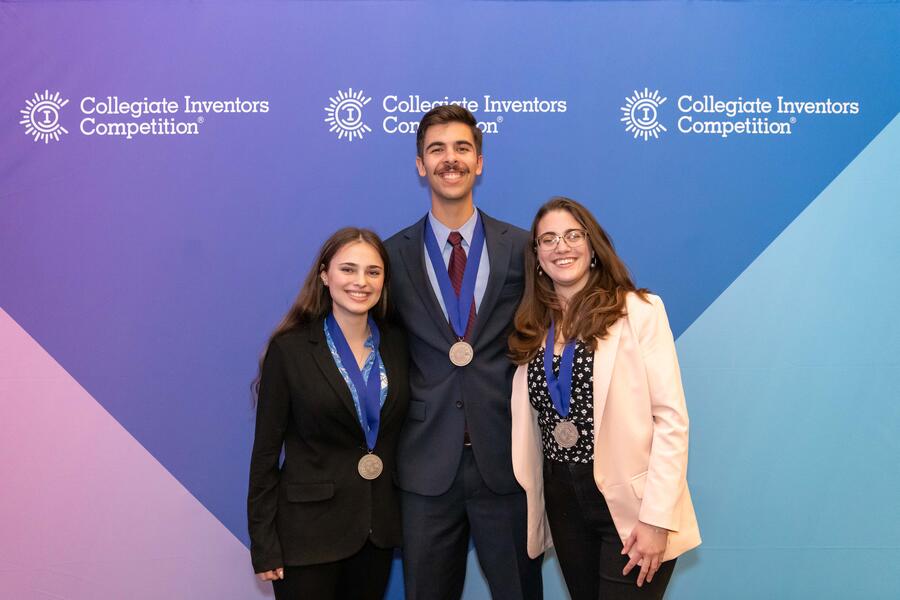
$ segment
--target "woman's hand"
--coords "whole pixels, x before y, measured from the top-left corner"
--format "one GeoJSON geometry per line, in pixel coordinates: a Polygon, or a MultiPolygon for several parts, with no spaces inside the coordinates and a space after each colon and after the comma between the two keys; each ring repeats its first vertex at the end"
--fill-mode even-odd
{"type": "Polygon", "coordinates": [[[271,581],[284,579],[284,572],[283,568],[278,568],[276,569],[259,573],[257,573],[258,578],[263,582],[267,581],[271,581]]]}
{"type": "Polygon", "coordinates": [[[641,568],[637,581],[637,586],[641,587],[645,580],[649,583],[659,568],[667,545],[668,535],[668,530],[655,527],[639,521],[624,544],[621,554],[627,554],[630,559],[623,571],[623,575],[627,575],[638,564],[641,568]]]}

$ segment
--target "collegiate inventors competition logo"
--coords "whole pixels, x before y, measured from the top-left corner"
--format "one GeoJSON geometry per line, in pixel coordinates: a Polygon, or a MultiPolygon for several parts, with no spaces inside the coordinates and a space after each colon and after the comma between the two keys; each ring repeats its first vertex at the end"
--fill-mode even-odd
{"type": "MultiPolygon", "coordinates": [[[[827,115],[850,116],[860,114],[859,101],[835,101],[830,98],[813,100],[791,98],[779,95],[771,99],[759,97],[747,98],[740,96],[724,99],[713,94],[681,94],[675,106],[679,114],[674,129],[681,134],[707,135],[726,139],[734,135],[773,136],[792,135],[801,118],[810,115],[827,115]]],[[[646,87],[643,92],[636,92],[626,99],[621,109],[624,114],[620,119],[625,125],[625,131],[635,139],[641,137],[644,141],[660,138],[660,133],[668,130],[660,122],[660,106],[667,100],[656,91],[651,92],[646,87]]]]}
{"type": "MultiPolygon", "coordinates": [[[[475,115],[479,129],[485,134],[498,134],[510,118],[514,120],[521,114],[532,113],[543,115],[553,113],[558,114],[567,113],[568,104],[566,99],[548,99],[535,96],[528,98],[503,98],[487,94],[473,96],[430,98],[414,93],[391,93],[382,96],[379,103],[381,112],[376,118],[381,120],[381,132],[387,134],[415,134],[422,116],[431,109],[443,105],[456,105],[464,107],[475,115]]],[[[365,95],[362,89],[348,88],[329,98],[324,110],[327,115],[324,120],[329,129],[337,138],[346,140],[363,139],[364,135],[373,131],[367,124],[376,108],[368,105],[373,98],[365,95]]]]}
{"type": "Polygon", "coordinates": [[[633,132],[633,138],[642,137],[645,142],[651,137],[658,138],[660,132],[667,131],[665,127],[658,122],[658,108],[668,99],[659,95],[657,90],[651,94],[646,87],[643,92],[635,91],[631,97],[626,98],[626,104],[621,109],[625,115],[619,120],[625,123],[627,132],[633,132]]]}
{"type": "MultiPolygon", "coordinates": [[[[269,113],[269,101],[237,97],[225,99],[196,98],[186,94],[179,100],[164,98],[125,99],[115,95],[104,97],[84,96],[78,104],[81,114],[78,130],[82,135],[90,137],[110,137],[126,140],[131,140],[147,136],[194,136],[200,134],[202,125],[213,115],[260,113],[269,113]]],[[[62,134],[70,133],[61,123],[61,110],[69,101],[56,93],[52,95],[46,90],[43,95],[36,93],[33,99],[26,100],[26,107],[20,111],[24,117],[20,122],[25,128],[25,133],[38,141],[60,140],[62,134]]]]}
{"type": "Polygon", "coordinates": [[[361,90],[354,93],[352,87],[346,92],[340,90],[336,97],[329,98],[330,102],[324,111],[329,115],[324,119],[330,126],[329,132],[336,132],[339,139],[346,137],[348,141],[352,142],[354,138],[362,139],[365,133],[371,132],[371,128],[362,121],[363,107],[371,101],[371,97],[365,97],[361,90]]]}
{"type": "Polygon", "coordinates": [[[62,134],[68,134],[68,130],[60,124],[60,111],[70,100],[62,99],[58,91],[52,95],[45,89],[43,96],[36,92],[33,98],[26,101],[26,107],[19,112],[24,116],[19,124],[24,125],[26,134],[33,137],[35,142],[42,141],[46,144],[52,139],[58,142],[62,134]]]}

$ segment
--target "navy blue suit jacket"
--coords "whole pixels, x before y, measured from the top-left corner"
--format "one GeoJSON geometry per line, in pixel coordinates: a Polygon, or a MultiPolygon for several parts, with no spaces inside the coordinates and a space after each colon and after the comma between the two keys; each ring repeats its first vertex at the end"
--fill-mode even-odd
{"type": "Polygon", "coordinates": [[[424,247],[424,218],[385,241],[392,267],[390,294],[394,317],[407,330],[410,353],[410,398],[408,415],[400,436],[397,459],[397,482],[402,489],[422,495],[440,495],[449,489],[455,477],[462,453],[466,422],[478,468],[486,484],[494,493],[507,494],[521,491],[512,471],[510,399],[513,365],[507,357],[507,339],[511,331],[513,316],[522,295],[524,282],[523,258],[529,239],[529,232],[482,214],[491,275],[469,339],[474,348],[474,360],[466,367],[456,367],[449,361],[448,350],[456,340],[427,276],[424,247]]]}

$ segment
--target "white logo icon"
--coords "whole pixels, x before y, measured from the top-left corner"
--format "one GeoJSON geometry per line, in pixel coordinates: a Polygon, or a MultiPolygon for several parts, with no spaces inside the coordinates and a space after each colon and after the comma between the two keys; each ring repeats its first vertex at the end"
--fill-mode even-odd
{"type": "Polygon", "coordinates": [[[35,142],[42,141],[46,144],[52,139],[57,142],[63,134],[69,134],[59,121],[59,111],[70,101],[61,98],[58,92],[52,95],[46,89],[42,96],[36,92],[33,99],[27,99],[25,109],[19,110],[23,117],[20,123],[25,126],[27,135],[32,136],[35,142]]]}
{"type": "Polygon", "coordinates": [[[324,111],[329,115],[324,119],[330,126],[329,132],[337,132],[339,140],[345,137],[352,142],[354,138],[362,139],[364,134],[372,131],[362,120],[362,108],[371,101],[371,97],[365,97],[361,90],[354,93],[351,87],[345,92],[339,90],[337,97],[329,98],[330,102],[324,111]]]}
{"type": "Polygon", "coordinates": [[[666,101],[666,97],[661,97],[657,91],[650,93],[646,87],[642,93],[635,90],[633,95],[627,98],[625,106],[620,107],[624,114],[620,120],[625,123],[627,132],[633,132],[634,138],[643,137],[644,142],[648,140],[651,136],[658,139],[660,131],[666,131],[665,127],[658,122],[658,107],[666,101]]]}

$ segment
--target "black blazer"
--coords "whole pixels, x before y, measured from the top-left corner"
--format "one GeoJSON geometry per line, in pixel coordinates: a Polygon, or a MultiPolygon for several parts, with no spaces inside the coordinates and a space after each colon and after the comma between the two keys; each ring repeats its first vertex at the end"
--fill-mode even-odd
{"type": "Polygon", "coordinates": [[[299,566],[336,561],[353,555],[370,539],[378,547],[389,548],[402,544],[398,492],[393,481],[398,434],[408,407],[408,353],[404,333],[396,327],[381,326],[380,351],[388,379],[388,392],[382,411],[378,438],[374,452],[384,461],[384,473],[373,481],[364,480],[357,471],[358,460],[367,453],[365,436],[359,422],[350,391],[333,360],[323,330],[322,318],[275,338],[267,350],[261,375],[249,484],[248,515],[252,563],[256,573],[284,566],[299,566]],[[285,462],[278,468],[283,445],[285,462]]]}
{"type": "Polygon", "coordinates": [[[521,491],[512,471],[510,399],[514,365],[507,357],[513,316],[522,295],[524,283],[523,268],[524,252],[530,238],[527,231],[482,214],[490,268],[488,284],[471,333],[475,359],[466,367],[455,367],[448,358],[449,349],[456,339],[442,311],[426,271],[424,245],[424,218],[385,242],[393,269],[390,293],[395,317],[406,328],[411,358],[409,411],[399,445],[398,482],[401,488],[421,495],[438,495],[449,489],[456,474],[463,448],[464,428],[467,422],[476,462],[486,484],[494,493],[507,494],[521,491]]]}

